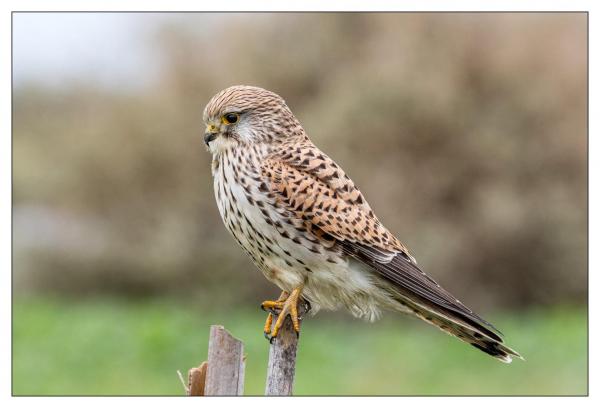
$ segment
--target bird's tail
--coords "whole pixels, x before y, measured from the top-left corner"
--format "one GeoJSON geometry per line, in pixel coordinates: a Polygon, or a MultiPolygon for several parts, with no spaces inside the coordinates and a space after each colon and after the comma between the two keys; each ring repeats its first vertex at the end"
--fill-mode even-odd
{"type": "Polygon", "coordinates": [[[505,363],[510,363],[513,356],[525,360],[519,353],[504,344],[500,336],[490,329],[482,325],[475,320],[465,316],[454,313],[450,310],[445,310],[437,305],[431,305],[416,299],[397,294],[395,294],[399,310],[416,316],[424,321],[437,327],[444,332],[461,340],[505,363]]]}

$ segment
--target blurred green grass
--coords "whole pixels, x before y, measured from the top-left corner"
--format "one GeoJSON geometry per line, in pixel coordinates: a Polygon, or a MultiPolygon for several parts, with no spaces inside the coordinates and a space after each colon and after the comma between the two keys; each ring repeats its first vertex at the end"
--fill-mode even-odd
{"type": "MultiPolygon", "coordinates": [[[[371,324],[346,318],[344,314],[322,313],[305,321],[298,357],[295,395],[578,395],[587,393],[587,318],[585,308],[565,306],[560,308],[531,310],[517,314],[499,313],[487,317],[498,325],[506,335],[507,341],[528,360],[503,364],[419,322],[389,314],[381,321],[371,324]]],[[[111,298],[94,298],[86,300],[71,300],[35,297],[17,299],[13,306],[13,395],[180,395],[184,392],[175,371],[184,371],[206,359],[209,324],[222,324],[245,343],[247,358],[245,395],[262,395],[264,387],[268,346],[262,335],[263,313],[255,309],[207,312],[206,307],[170,300],[127,301],[111,298]]]]}

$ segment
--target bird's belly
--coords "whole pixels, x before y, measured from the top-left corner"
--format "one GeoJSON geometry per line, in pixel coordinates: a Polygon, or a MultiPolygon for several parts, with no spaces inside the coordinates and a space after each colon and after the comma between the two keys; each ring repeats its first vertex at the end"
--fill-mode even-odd
{"type": "Polygon", "coordinates": [[[330,310],[335,310],[343,307],[350,311],[354,316],[372,321],[379,317],[382,309],[388,309],[393,308],[394,302],[386,291],[384,291],[378,283],[379,280],[370,268],[352,258],[346,257],[338,264],[322,264],[320,268],[316,268],[314,273],[310,275],[306,283],[304,291],[305,297],[319,308],[330,310]]]}

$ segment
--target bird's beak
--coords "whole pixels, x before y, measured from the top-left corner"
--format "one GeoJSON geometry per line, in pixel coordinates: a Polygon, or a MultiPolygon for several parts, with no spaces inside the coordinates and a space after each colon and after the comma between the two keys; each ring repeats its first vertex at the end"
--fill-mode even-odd
{"type": "Polygon", "coordinates": [[[211,124],[208,124],[205,130],[204,141],[207,146],[209,146],[209,143],[215,139],[218,135],[218,130],[216,126],[211,124]]]}
{"type": "Polygon", "coordinates": [[[212,141],[217,137],[217,133],[205,133],[204,137],[204,141],[207,146],[208,146],[211,141],[212,141]]]}

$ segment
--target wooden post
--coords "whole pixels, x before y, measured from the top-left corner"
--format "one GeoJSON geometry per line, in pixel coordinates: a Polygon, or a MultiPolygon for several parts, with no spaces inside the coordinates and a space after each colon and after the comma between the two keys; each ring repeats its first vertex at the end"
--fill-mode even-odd
{"type": "MultiPolygon", "coordinates": [[[[272,342],[270,347],[267,378],[266,383],[265,395],[270,396],[287,396],[292,395],[295,370],[296,357],[299,338],[294,330],[291,319],[288,315],[277,337],[272,342]]],[[[302,317],[309,309],[308,303],[303,300],[300,300],[298,306],[299,317],[302,317]]]]}
{"type": "Polygon", "coordinates": [[[208,352],[208,366],[206,372],[206,379],[204,389],[204,395],[228,395],[232,396],[239,395],[243,395],[245,363],[243,353],[243,343],[239,340],[234,338],[230,333],[225,330],[223,326],[211,325],[208,352]]]}

